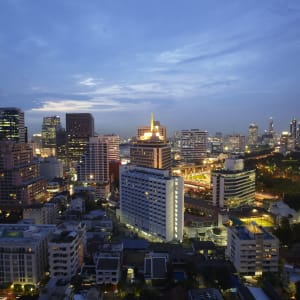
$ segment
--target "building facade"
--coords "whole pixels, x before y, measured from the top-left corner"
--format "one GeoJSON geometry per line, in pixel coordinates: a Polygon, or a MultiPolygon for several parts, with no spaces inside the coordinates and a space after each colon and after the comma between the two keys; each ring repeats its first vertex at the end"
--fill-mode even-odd
{"type": "Polygon", "coordinates": [[[170,144],[166,142],[166,128],[160,125],[159,121],[155,121],[152,113],[150,126],[145,126],[138,129],[137,141],[130,147],[130,160],[131,164],[138,166],[149,168],[164,169],[171,169],[171,148],[170,144]]]}
{"type": "Polygon", "coordinates": [[[14,108],[10,107],[12,108],[0,108],[0,140],[7,140],[24,143],[26,142],[26,133],[24,121],[24,112],[18,108],[14,108]]]}
{"type": "Polygon", "coordinates": [[[185,162],[199,162],[206,158],[207,157],[208,145],[208,132],[206,131],[201,130],[197,129],[192,129],[190,130],[181,130],[179,139],[180,141],[180,151],[181,159],[185,162]]]}
{"type": "Polygon", "coordinates": [[[139,142],[135,144],[130,147],[130,160],[131,164],[143,167],[161,169],[171,169],[171,147],[169,144],[158,142],[139,142]]]}
{"type": "Polygon", "coordinates": [[[46,194],[46,182],[44,178],[40,176],[39,163],[33,160],[33,153],[29,144],[23,143],[17,143],[10,141],[2,141],[0,144],[0,205],[9,206],[16,206],[29,205],[35,202],[41,202],[45,200],[46,194]]]}
{"type": "Polygon", "coordinates": [[[79,162],[86,149],[87,144],[90,137],[94,136],[94,119],[92,115],[88,113],[66,113],[66,124],[67,146],[67,155],[69,162],[79,162]]]}
{"type": "Polygon", "coordinates": [[[259,226],[255,222],[245,226],[230,226],[227,228],[228,232],[227,245],[227,255],[229,259],[233,264],[240,275],[260,275],[264,272],[278,272],[279,250],[279,240],[264,228],[259,226]]]}
{"type": "Polygon", "coordinates": [[[74,276],[75,276],[83,264],[83,259],[85,244],[85,227],[81,224],[73,225],[63,224],[58,230],[54,232],[50,240],[48,245],[49,253],[49,262],[50,276],[66,280],[70,280],[74,276]]]}
{"type": "Polygon", "coordinates": [[[82,162],[77,166],[78,181],[83,182],[94,183],[101,184],[109,182],[109,174],[108,151],[108,145],[107,141],[102,139],[102,137],[90,137],[87,145],[87,149],[85,153],[82,158],[82,162]]]}
{"type": "Polygon", "coordinates": [[[167,241],[177,240],[181,242],[183,235],[183,228],[184,222],[183,218],[184,208],[184,196],[183,181],[182,177],[171,177],[168,170],[153,169],[133,166],[124,166],[121,168],[120,197],[120,206],[121,222],[132,226],[144,232],[148,235],[154,236],[162,240],[167,241]]]}
{"type": "Polygon", "coordinates": [[[59,116],[53,116],[49,117],[45,117],[43,118],[42,131],[42,156],[47,156],[45,157],[51,156],[55,156],[56,154],[56,134],[58,129],[61,125],[59,116]]]}
{"type": "Polygon", "coordinates": [[[227,159],[225,162],[225,168],[220,170],[216,170],[212,172],[211,176],[212,186],[212,201],[213,205],[222,208],[237,208],[245,206],[252,206],[254,202],[255,192],[255,170],[244,170],[244,165],[242,159],[227,159]]]}
{"type": "Polygon", "coordinates": [[[12,224],[0,224],[0,284],[5,283],[10,283],[22,285],[30,284],[36,286],[44,278],[48,263],[48,245],[47,243],[49,235],[55,230],[55,225],[34,225],[12,224]]]}

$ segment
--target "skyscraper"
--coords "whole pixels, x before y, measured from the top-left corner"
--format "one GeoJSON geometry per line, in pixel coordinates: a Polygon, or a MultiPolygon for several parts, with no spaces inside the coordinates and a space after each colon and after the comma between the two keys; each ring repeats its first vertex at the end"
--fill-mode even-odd
{"type": "Polygon", "coordinates": [[[295,117],[294,116],[290,123],[290,134],[291,138],[295,140],[296,142],[297,136],[297,121],[295,117]]]}
{"type": "Polygon", "coordinates": [[[154,121],[154,117],[152,114],[151,122],[151,126],[140,127],[138,131],[137,141],[130,148],[130,160],[133,165],[149,168],[166,169],[171,169],[171,148],[170,144],[166,142],[166,137],[161,134],[166,134],[166,129],[162,126],[163,130],[159,130],[160,126],[154,124],[161,124],[157,121],[154,121]],[[149,128],[149,131],[143,129],[143,135],[141,135],[142,131],[141,128],[149,128]]]}
{"type": "Polygon", "coordinates": [[[120,208],[121,222],[128,224],[149,235],[154,236],[164,241],[169,241],[174,240],[181,241],[183,236],[183,226],[184,196],[183,181],[182,177],[170,176],[171,158],[171,148],[169,144],[165,142],[165,135],[166,129],[160,132],[154,120],[154,116],[152,114],[151,123],[149,127],[150,131],[144,131],[141,136],[141,130],[138,131],[138,141],[131,147],[130,151],[131,165],[121,167],[120,176],[120,208]]]}
{"type": "Polygon", "coordinates": [[[86,153],[82,157],[82,161],[78,164],[77,171],[78,177],[78,181],[92,183],[104,184],[105,183],[107,184],[109,180],[109,175],[108,152],[108,142],[104,140],[100,135],[95,137],[90,137],[87,145],[87,149],[86,153]]]}
{"type": "Polygon", "coordinates": [[[0,205],[11,207],[29,205],[35,202],[42,202],[46,200],[46,182],[40,175],[39,166],[38,162],[34,161],[32,149],[29,144],[23,143],[18,143],[11,141],[1,141],[0,146],[0,205]]]}
{"type": "Polygon", "coordinates": [[[89,113],[66,113],[66,123],[67,145],[67,156],[70,163],[75,163],[79,162],[86,149],[87,144],[90,137],[94,135],[94,120],[93,116],[89,113]]]}
{"type": "Polygon", "coordinates": [[[56,154],[56,136],[58,128],[61,126],[60,120],[60,116],[52,116],[50,117],[45,117],[43,118],[42,131],[42,151],[43,156],[55,156],[56,154]]]}
{"type": "Polygon", "coordinates": [[[19,108],[8,107],[6,108],[0,108],[0,140],[9,140],[17,142],[25,142],[25,133],[24,116],[24,112],[19,109],[19,108]]]}
{"type": "Polygon", "coordinates": [[[258,141],[258,128],[257,124],[253,123],[252,122],[249,126],[248,131],[248,145],[250,148],[254,148],[257,145],[258,141]]]}

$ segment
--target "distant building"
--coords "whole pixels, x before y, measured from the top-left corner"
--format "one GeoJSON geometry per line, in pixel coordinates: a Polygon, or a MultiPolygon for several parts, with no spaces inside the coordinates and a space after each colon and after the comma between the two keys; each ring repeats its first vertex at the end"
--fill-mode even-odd
{"type": "Polygon", "coordinates": [[[228,135],[225,137],[224,144],[224,152],[231,153],[238,153],[243,152],[245,151],[246,141],[245,136],[244,136],[237,134],[231,134],[233,135],[228,135]]]}
{"type": "Polygon", "coordinates": [[[229,259],[233,264],[239,274],[244,275],[260,275],[264,272],[278,272],[279,250],[279,240],[264,228],[259,226],[255,223],[243,226],[232,226],[227,228],[228,232],[227,247],[227,255],[229,259]]]}
{"type": "Polygon", "coordinates": [[[252,122],[249,126],[248,133],[248,143],[247,143],[251,150],[257,146],[258,142],[258,128],[257,124],[253,123],[252,122]]]}
{"type": "Polygon", "coordinates": [[[48,247],[47,241],[49,236],[55,229],[55,225],[35,225],[13,224],[0,224],[0,284],[7,283],[18,284],[23,285],[30,284],[37,286],[44,277],[45,279],[45,273],[47,269],[48,261],[47,251],[48,247]]]}
{"type": "Polygon", "coordinates": [[[8,107],[4,107],[6,108],[0,108],[0,140],[6,140],[24,143],[26,142],[26,133],[24,121],[24,112],[18,108],[8,107]]]}
{"type": "Polygon", "coordinates": [[[12,141],[2,141],[0,144],[0,205],[11,206],[18,206],[29,205],[35,202],[40,202],[45,200],[46,194],[46,183],[44,178],[40,176],[39,163],[33,160],[33,153],[29,144],[21,143],[16,143],[12,141]]]}
{"type": "Polygon", "coordinates": [[[179,139],[180,141],[180,151],[181,159],[185,162],[199,162],[206,158],[207,157],[208,145],[208,132],[206,131],[201,130],[197,129],[192,129],[190,130],[181,130],[179,139]]]}
{"type": "Polygon", "coordinates": [[[184,206],[183,183],[182,177],[171,177],[168,170],[164,170],[145,168],[133,166],[123,166],[121,170],[120,195],[120,200],[121,222],[132,226],[146,233],[165,241],[169,241],[176,240],[181,241],[183,237],[183,214],[184,206]]]}
{"type": "Polygon", "coordinates": [[[94,119],[92,115],[88,113],[66,113],[66,123],[67,145],[67,155],[69,162],[75,163],[79,162],[86,149],[87,144],[90,137],[94,136],[94,119]]]}
{"type": "Polygon", "coordinates": [[[230,208],[236,208],[245,206],[249,206],[253,205],[254,201],[255,193],[255,170],[244,170],[244,163],[242,159],[227,159],[225,162],[225,167],[224,169],[212,171],[211,177],[212,183],[212,195],[213,197],[212,202],[214,206],[230,208]]]}

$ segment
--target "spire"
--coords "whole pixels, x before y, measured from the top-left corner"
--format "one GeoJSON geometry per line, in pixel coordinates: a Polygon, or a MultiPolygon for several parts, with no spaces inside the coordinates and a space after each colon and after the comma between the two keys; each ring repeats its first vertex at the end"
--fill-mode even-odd
{"type": "Polygon", "coordinates": [[[152,111],[151,116],[151,125],[150,123],[151,132],[153,133],[155,128],[154,125],[154,114],[152,111]]]}

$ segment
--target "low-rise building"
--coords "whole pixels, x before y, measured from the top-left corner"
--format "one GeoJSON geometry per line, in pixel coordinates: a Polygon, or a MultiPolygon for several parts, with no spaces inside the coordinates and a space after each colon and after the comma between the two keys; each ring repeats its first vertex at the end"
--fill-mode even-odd
{"type": "Polygon", "coordinates": [[[0,224],[0,283],[10,283],[24,285],[29,284],[36,285],[44,278],[48,262],[47,252],[48,248],[48,237],[55,229],[55,225],[37,225],[15,224],[0,224]]]}
{"type": "Polygon", "coordinates": [[[96,284],[117,284],[121,277],[121,265],[123,246],[122,244],[105,244],[100,251],[95,257],[94,259],[96,262],[96,284]]]}
{"type": "Polygon", "coordinates": [[[85,228],[81,223],[76,226],[69,223],[64,225],[54,232],[53,236],[49,242],[49,259],[50,275],[51,277],[60,278],[65,280],[69,280],[76,275],[78,270],[80,269],[83,264],[83,257],[85,245],[85,228]]]}
{"type": "Polygon", "coordinates": [[[233,264],[240,275],[260,275],[264,272],[278,272],[279,246],[279,240],[265,229],[264,227],[259,226],[254,222],[245,226],[228,226],[227,256],[233,264]]]}

